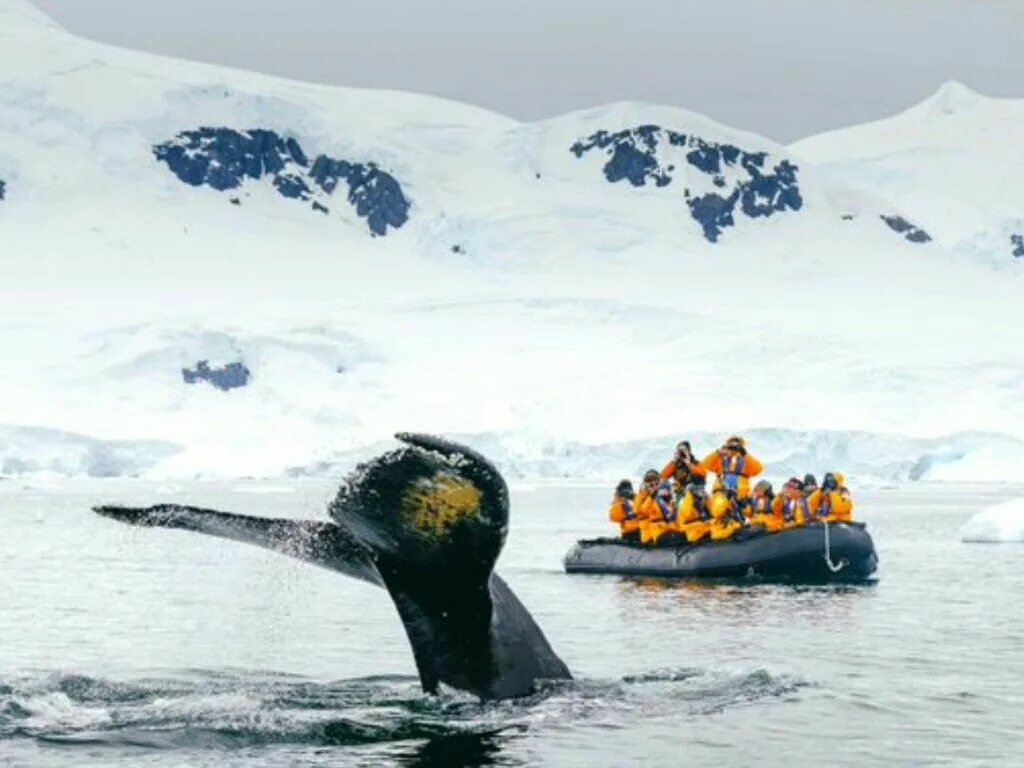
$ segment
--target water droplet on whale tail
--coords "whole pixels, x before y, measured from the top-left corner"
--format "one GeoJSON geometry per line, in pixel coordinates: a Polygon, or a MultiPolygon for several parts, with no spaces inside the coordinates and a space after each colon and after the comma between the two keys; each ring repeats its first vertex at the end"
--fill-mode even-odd
{"type": "Polygon", "coordinates": [[[424,690],[435,692],[440,682],[490,698],[505,698],[530,694],[538,680],[570,677],[565,664],[556,656],[533,619],[504,582],[492,572],[508,531],[509,493],[503,477],[487,459],[471,449],[438,437],[403,433],[395,436],[407,445],[357,468],[340,490],[329,511],[333,518],[366,546],[397,607],[410,640],[424,690]]]}

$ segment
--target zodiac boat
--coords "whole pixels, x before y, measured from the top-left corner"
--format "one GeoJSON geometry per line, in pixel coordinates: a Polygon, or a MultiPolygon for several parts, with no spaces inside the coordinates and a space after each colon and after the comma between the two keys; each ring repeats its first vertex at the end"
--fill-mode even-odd
{"type": "Polygon", "coordinates": [[[740,531],[730,539],[677,546],[652,546],[606,538],[578,541],[564,557],[564,569],[569,573],[611,574],[636,576],[745,579],[807,583],[840,582],[856,582],[868,580],[876,570],[878,561],[873,542],[863,523],[816,523],[772,533],[756,527],[740,531]]]}

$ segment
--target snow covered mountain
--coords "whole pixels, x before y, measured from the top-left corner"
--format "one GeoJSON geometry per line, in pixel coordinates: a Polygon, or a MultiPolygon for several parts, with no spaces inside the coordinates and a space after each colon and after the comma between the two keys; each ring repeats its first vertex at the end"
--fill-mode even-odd
{"type": "MultiPolygon", "coordinates": [[[[469,436],[527,474],[567,474],[548,457],[573,454],[572,475],[606,476],[627,448],[652,444],[659,455],[679,436],[764,428],[763,435],[794,434],[822,469],[849,456],[851,442],[904,451],[897,476],[927,477],[936,464],[968,466],[985,449],[1024,457],[1024,355],[1014,342],[1021,319],[1018,277],[948,252],[957,235],[918,210],[916,199],[842,178],[832,161],[814,157],[811,140],[790,149],[680,109],[623,102],[527,125],[470,106],[409,94],[316,86],[111,48],[68,35],[22,0],[0,0],[0,364],[2,371],[0,473],[112,471],[109,456],[131,455],[123,471],[161,476],[336,471],[401,429],[469,436]],[[54,460],[58,439],[87,457],[109,444],[102,460],[54,460]]],[[[999,219],[1004,204],[972,197],[970,221],[999,219]]]]}
{"type": "Polygon", "coordinates": [[[791,150],[821,168],[827,175],[840,183],[851,184],[892,201],[908,214],[911,221],[956,254],[1006,269],[1024,270],[1024,171],[1024,146],[1019,139],[1024,131],[1024,99],[988,98],[959,83],[950,81],[929,99],[889,119],[814,136],[793,144],[791,150]]]}

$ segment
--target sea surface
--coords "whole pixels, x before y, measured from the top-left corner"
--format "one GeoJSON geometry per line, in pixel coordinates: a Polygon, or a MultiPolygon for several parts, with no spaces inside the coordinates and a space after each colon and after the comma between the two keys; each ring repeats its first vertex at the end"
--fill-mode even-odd
{"type": "Polygon", "coordinates": [[[560,558],[578,536],[608,534],[605,487],[514,487],[512,529],[497,569],[519,594],[577,679],[548,686],[526,700],[485,705],[454,691],[435,698],[422,695],[401,623],[384,591],[270,552],[188,532],[129,528],[89,512],[99,501],[141,504],[176,501],[260,515],[321,519],[335,485],[317,481],[259,482],[0,481],[0,766],[587,766],[1024,766],[1024,546],[961,544],[957,528],[974,513],[1000,499],[1024,495],[1024,488],[932,485],[855,490],[858,518],[867,521],[881,558],[877,583],[856,588],[677,582],[563,574],[560,558]]]}

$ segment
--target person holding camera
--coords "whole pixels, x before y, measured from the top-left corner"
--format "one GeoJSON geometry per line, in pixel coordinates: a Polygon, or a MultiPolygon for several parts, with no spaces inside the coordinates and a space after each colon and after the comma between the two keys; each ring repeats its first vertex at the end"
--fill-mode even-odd
{"type": "Polygon", "coordinates": [[[773,511],[779,522],[779,529],[784,530],[800,526],[812,521],[808,499],[803,494],[803,482],[797,477],[791,477],[783,486],[780,493],[773,502],[773,511]]]}
{"type": "Polygon", "coordinates": [[[713,520],[712,527],[712,538],[719,540],[731,537],[746,524],[741,510],[750,494],[749,479],[763,472],[763,464],[747,452],[744,438],[737,436],[727,438],[722,447],[708,455],[700,464],[701,469],[717,476],[709,506],[713,520]]]}
{"type": "Polygon", "coordinates": [[[676,518],[676,508],[674,504],[671,484],[661,479],[660,473],[652,467],[644,475],[644,487],[636,496],[636,513],[639,519],[640,542],[644,544],[654,544],[664,533],[672,528],[676,518]]]}
{"type": "Polygon", "coordinates": [[[712,520],[708,505],[708,499],[705,486],[705,478],[701,476],[693,479],[685,489],[683,498],[679,504],[676,526],[676,530],[685,538],[688,543],[697,543],[710,533],[712,520]]]}
{"type": "Polygon", "coordinates": [[[739,502],[749,497],[749,479],[762,473],[764,468],[758,459],[747,452],[744,438],[737,436],[727,438],[722,447],[708,455],[699,465],[703,471],[715,474],[717,479],[714,488],[715,493],[722,493],[722,503],[726,502],[725,491],[732,491],[739,502]]]}
{"type": "Polygon", "coordinates": [[[666,480],[673,479],[684,488],[695,478],[706,476],[706,472],[701,468],[700,464],[692,452],[689,441],[684,440],[677,444],[674,455],[661,471],[661,479],[666,480]],[[686,474],[681,474],[684,470],[686,474]]]}
{"type": "Polygon", "coordinates": [[[636,514],[634,504],[635,495],[632,483],[627,479],[620,481],[615,490],[615,494],[609,510],[609,519],[620,526],[620,536],[624,541],[640,542],[640,533],[639,520],[636,514]]]}
{"type": "Polygon", "coordinates": [[[848,490],[844,485],[845,478],[841,472],[829,472],[824,475],[820,489],[815,490],[807,497],[807,504],[811,519],[829,522],[849,522],[853,520],[853,503],[848,490]]]}
{"type": "Polygon", "coordinates": [[[772,485],[768,480],[761,480],[754,487],[745,512],[749,517],[749,524],[755,526],[763,526],[767,531],[772,532],[780,530],[783,522],[773,514],[773,504],[775,496],[772,485]]]}

